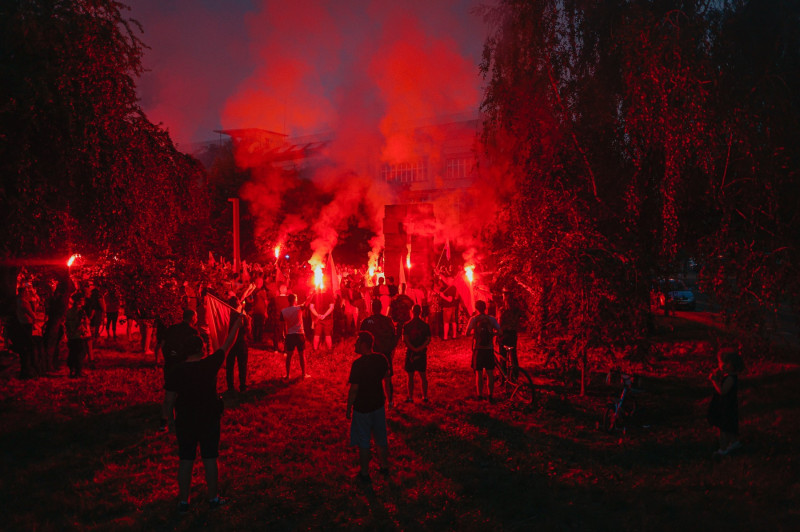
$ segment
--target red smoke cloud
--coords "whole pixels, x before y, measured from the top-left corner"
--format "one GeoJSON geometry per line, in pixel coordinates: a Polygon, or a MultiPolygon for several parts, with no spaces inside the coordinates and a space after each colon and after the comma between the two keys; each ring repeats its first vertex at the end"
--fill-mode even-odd
{"type": "MultiPolygon", "coordinates": [[[[324,151],[325,164],[309,177],[333,200],[324,205],[305,205],[306,219],[314,234],[312,261],[319,262],[336,246],[338,234],[350,216],[357,216],[362,227],[371,229],[380,235],[373,244],[379,246],[384,204],[394,203],[389,188],[380,180],[380,164],[425,157],[435,166],[443,155],[436,152],[441,132],[429,127],[425,143],[407,133],[422,122],[435,123],[443,116],[466,112],[476,114],[480,99],[478,59],[483,33],[481,21],[467,13],[463,2],[346,2],[317,0],[283,3],[263,1],[258,12],[247,19],[251,56],[258,58],[258,66],[227,101],[222,116],[225,129],[255,127],[288,133],[293,137],[330,132],[324,151]]],[[[299,225],[297,216],[282,220],[281,197],[287,186],[280,172],[263,171],[254,173],[254,181],[246,186],[242,196],[254,203],[263,230],[280,227],[279,234],[299,225]]]]}

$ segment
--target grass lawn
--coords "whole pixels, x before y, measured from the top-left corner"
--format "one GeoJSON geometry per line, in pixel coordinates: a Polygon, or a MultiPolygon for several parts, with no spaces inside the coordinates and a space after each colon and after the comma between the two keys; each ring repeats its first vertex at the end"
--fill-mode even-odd
{"type": "MultiPolygon", "coordinates": [[[[624,433],[607,434],[597,429],[605,403],[620,390],[595,374],[584,397],[578,395],[577,383],[563,387],[528,338],[522,337],[520,360],[541,387],[537,407],[529,410],[475,400],[468,340],[434,341],[429,352],[430,403],[404,404],[406,379],[399,354],[395,356],[396,407],[388,412],[391,476],[381,478],[374,463],[371,488],[356,482],[357,452],[348,445],[349,424],[345,418],[346,381],[353,355],[351,342],[318,356],[307,351],[309,379],[283,381],[283,356],[251,347],[249,391],[229,398],[221,427],[220,490],[231,504],[214,512],[206,510],[202,467],[197,460],[192,487],[193,506],[188,516],[177,515],[177,446],[173,434],[158,432],[163,371],[125,342],[102,339],[95,366],[81,379],[70,379],[63,373],[26,382],[17,379],[18,361],[7,353],[0,356],[0,529],[9,530],[424,530],[796,530],[800,521],[800,465],[797,449],[800,426],[800,361],[795,350],[771,359],[748,359],[739,392],[742,448],[721,460],[712,460],[717,436],[704,419],[711,388],[706,376],[717,363],[707,340],[706,324],[671,317],[672,331],[659,337],[653,358],[635,370],[642,376],[636,417],[624,433]]],[[[218,387],[225,390],[223,368],[218,387]]]]}

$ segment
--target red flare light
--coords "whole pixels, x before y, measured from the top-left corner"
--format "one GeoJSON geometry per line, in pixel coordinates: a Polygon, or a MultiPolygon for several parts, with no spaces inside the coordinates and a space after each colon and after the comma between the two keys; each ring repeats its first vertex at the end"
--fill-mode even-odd
{"type": "Polygon", "coordinates": [[[474,275],[475,265],[468,265],[464,267],[464,269],[466,277],[470,284],[472,284],[474,280],[474,275]]]}
{"type": "Polygon", "coordinates": [[[325,289],[324,284],[324,277],[323,273],[322,266],[316,266],[314,270],[314,283],[317,290],[321,291],[325,289]]]}
{"type": "Polygon", "coordinates": [[[70,256],[66,264],[67,264],[68,267],[72,267],[73,265],[81,256],[80,254],[72,254],[74,255],[70,256]]]}

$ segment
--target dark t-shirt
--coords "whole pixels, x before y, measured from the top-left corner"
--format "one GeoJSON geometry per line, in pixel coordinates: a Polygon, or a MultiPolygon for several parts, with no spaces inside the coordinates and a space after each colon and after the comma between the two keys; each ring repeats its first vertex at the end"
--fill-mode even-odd
{"type": "Polygon", "coordinates": [[[186,354],[183,350],[190,338],[198,335],[197,330],[187,323],[182,321],[167,328],[163,335],[164,341],[163,354],[165,363],[164,366],[165,372],[170,370],[182,362],[186,360],[186,354]]]}
{"type": "Polygon", "coordinates": [[[457,305],[457,301],[458,291],[454,285],[449,285],[443,293],[444,297],[451,298],[451,302],[443,298],[441,300],[441,308],[455,308],[457,305]]]}
{"type": "Polygon", "coordinates": [[[177,393],[176,407],[176,423],[199,424],[217,420],[221,412],[216,386],[217,382],[217,374],[225,358],[225,352],[220,348],[209,356],[197,361],[185,361],[177,365],[166,377],[165,390],[177,393]]]}
{"type": "Polygon", "coordinates": [[[395,328],[393,322],[389,317],[379,314],[377,315],[373,314],[363,320],[360,330],[371,332],[374,338],[374,351],[385,355],[389,357],[396,346],[398,340],[395,333],[395,328]]]}
{"type": "MultiPolygon", "coordinates": [[[[415,347],[418,347],[431,337],[430,326],[425,322],[419,318],[413,318],[404,325],[403,332],[406,341],[415,347]]],[[[422,351],[416,352],[417,356],[425,354],[426,350],[422,351]]]]}
{"type": "Polygon", "coordinates": [[[377,353],[373,353],[369,355],[363,355],[354,361],[352,365],[348,382],[359,386],[353,406],[354,410],[361,413],[369,413],[381,408],[384,404],[385,398],[382,383],[387,374],[389,367],[388,361],[384,355],[377,353]]]}

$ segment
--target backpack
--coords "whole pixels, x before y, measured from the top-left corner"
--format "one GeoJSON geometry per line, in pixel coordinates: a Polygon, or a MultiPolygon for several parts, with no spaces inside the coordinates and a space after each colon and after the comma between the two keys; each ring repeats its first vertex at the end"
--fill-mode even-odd
{"type": "Polygon", "coordinates": [[[474,348],[492,348],[493,344],[494,331],[491,322],[487,316],[485,315],[477,317],[474,334],[474,348]]]}

